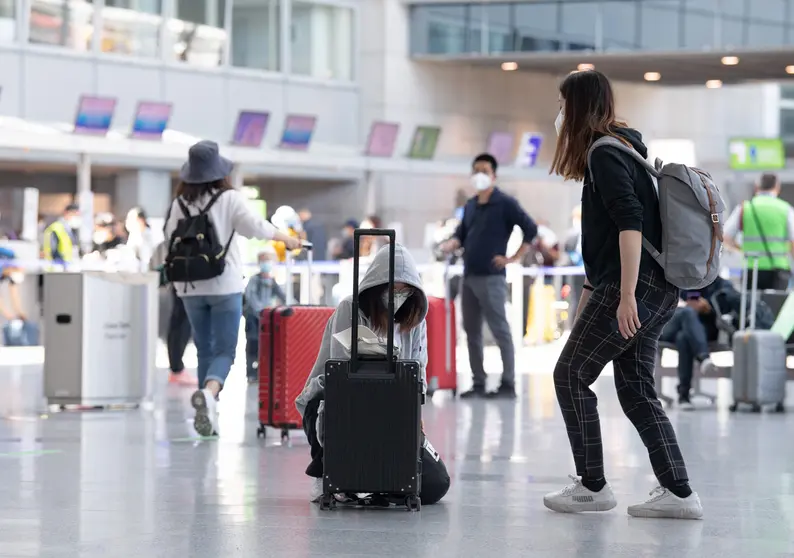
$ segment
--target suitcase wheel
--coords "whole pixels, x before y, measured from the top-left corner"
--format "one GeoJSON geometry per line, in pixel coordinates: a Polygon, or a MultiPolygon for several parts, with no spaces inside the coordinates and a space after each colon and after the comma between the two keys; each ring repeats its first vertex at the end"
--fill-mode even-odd
{"type": "Polygon", "coordinates": [[[778,402],[780,403],[777,403],[774,409],[775,414],[776,413],[785,413],[785,407],[783,402],[778,402]]]}
{"type": "Polygon", "coordinates": [[[732,413],[737,411],[738,409],[738,404],[739,403],[735,402],[729,406],[729,411],[732,412],[732,413]]]}
{"type": "Polygon", "coordinates": [[[457,389],[455,388],[451,389],[453,398],[457,397],[457,389]]]}
{"type": "Polygon", "coordinates": [[[761,413],[762,409],[760,405],[756,404],[753,404],[751,408],[751,412],[754,413],[761,413]]]}
{"type": "Polygon", "coordinates": [[[258,428],[256,432],[257,438],[265,438],[266,436],[266,428],[264,424],[260,423],[258,428]]]}
{"type": "Polygon", "coordinates": [[[428,400],[432,399],[433,395],[435,392],[435,390],[427,390],[426,393],[426,399],[428,400]]]}
{"type": "Polygon", "coordinates": [[[337,502],[333,494],[323,494],[320,498],[319,502],[319,506],[320,510],[326,511],[330,511],[335,510],[337,506],[337,502]]]}
{"type": "Polygon", "coordinates": [[[281,433],[281,439],[282,443],[285,443],[289,442],[290,437],[289,430],[286,428],[282,428],[281,433]]]}
{"type": "Polygon", "coordinates": [[[417,512],[421,510],[421,501],[418,495],[410,495],[405,497],[405,504],[407,511],[415,511],[417,512]]]}

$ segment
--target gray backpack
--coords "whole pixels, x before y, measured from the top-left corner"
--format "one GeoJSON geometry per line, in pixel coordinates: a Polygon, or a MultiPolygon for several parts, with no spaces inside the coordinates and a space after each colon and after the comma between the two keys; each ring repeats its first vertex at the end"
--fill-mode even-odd
{"type": "Polygon", "coordinates": [[[675,163],[664,164],[658,158],[653,166],[635,150],[614,137],[604,136],[593,143],[588,153],[588,169],[592,179],[591,160],[594,150],[603,146],[611,146],[631,155],[645,168],[652,180],[658,196],[662,229],[662,249],[660,253],[644,236],[642,244],[664,270],[667,281],[683,290],[696,290],[708,286],[718,277],[720,270],[720,259],[723,243],[723,215],[725,206],[717,187],[708,173],[698,169],[675,163]]]}

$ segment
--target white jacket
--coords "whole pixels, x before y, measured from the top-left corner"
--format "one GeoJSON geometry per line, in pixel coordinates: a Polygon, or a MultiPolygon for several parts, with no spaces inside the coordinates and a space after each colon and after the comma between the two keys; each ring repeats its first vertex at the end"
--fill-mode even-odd
{"type": "MultiPolygon", "coordinates": [[[[244,237],[265,240],[273,239],[277,229],[261,215],[254,212],[241,192],[233,189],[223,193],[209,210],[209,215],[218,235],[218,240],[225,245],[233,233],[244,237]]],[[[225,258],[226,266],[221,276],[205,281],[197,281],[185,287],[184,283],[173,283],[178,296],[222,295],[243,293],[245,288],[242,256],[237,242],[231,242],[225,258]]],[[[165,226],[165,237],[169,240],[179,222],[184,216],[178,202],[175,199],[172,203],[170,214],[165,226]]],[[[211,196],[205,195],[192,204],[185,203],[191,215],[196,215],[208,202],[211,196]]]]}

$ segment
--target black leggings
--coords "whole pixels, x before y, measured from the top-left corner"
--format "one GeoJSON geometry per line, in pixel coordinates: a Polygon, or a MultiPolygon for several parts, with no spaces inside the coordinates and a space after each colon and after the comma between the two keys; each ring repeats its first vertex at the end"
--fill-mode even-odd
{"type": "MultiPolygon", "coordinates": [[[[445,465],[439,455],[425,437],[423,445],[422,462],[422,472],[421,503],[425,505],[435,504],[445,496],[450,486],[450,477],[445,465]]],[[[310,444],[311,461],[306,470],[308,476],[316,478],[323,478],[323,448],[317,440],[316,423],[319,404],[322,398],[318,397],[308,403],[303,419],[303,427],[310,444]]]]}
{"type": "Polygon", "coordinates": [[[176,292],[174,287],[169,287],[173,304],[166,338],[170,368],[172,372],[181,373],[184,369],[183,357],[187,346],[190,341],[192,334],[191,326],[186,313],[183,302],[176,292]]]}

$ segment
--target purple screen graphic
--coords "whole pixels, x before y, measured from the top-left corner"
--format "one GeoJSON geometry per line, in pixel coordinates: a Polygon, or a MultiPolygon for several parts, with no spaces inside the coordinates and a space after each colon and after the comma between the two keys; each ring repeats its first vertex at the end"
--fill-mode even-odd
{"type": "Polygon", "coordinates": [[[170,118],[172,107],[171,103],[155,102],[139,102],[133,125],[131,136],[137,139],[150,139],[157,140],[161,139],[170,118]]]}
{"type": "Polygon", "coordinates": [[[366,149],[366,155],[376,157],[391,157],[395,148],[399,132],[399,124],[386,122],[374,122],[371,128],[366,149]]]}
{"type": "Polygon", "coordinates": [[[270,116],[268,112],[245,111],[241,111],[238,118],[233,137],[232,143],[239,146],[256,148],[260,147],[265,135],[270,116]]]}
{"type": "Polygon", "coordinates": [[[82,96],[80,99],[74,126],[74,132],[79,133],[95,135],[105,135],[109,129],[111,124],[117,101],[115,98],[88,96],[82,96]]]}
{"type": "Polygon", "coordinates": [[[512,158],[514,145],[514,139],[513,134],[505,132],[493,132],[490,136],[487,148],[487,152],[494,156],[500,164],[510,163],[512,158]]]}
{"type": "Polygon", "coordinates": [[[315,116],[293,115],[288,115],[286,119],[285,125],[280,144],[280,148],[304,151],[308,149],[316,124],[317,119],[315,116]]]}

